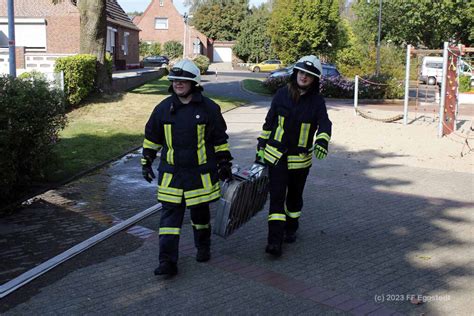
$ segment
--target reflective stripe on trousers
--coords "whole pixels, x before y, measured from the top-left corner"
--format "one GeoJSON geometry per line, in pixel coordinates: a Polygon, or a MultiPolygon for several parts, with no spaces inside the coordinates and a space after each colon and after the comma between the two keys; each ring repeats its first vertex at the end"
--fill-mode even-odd
{"type": "Polygon", "coordinates": [[[278,165],[269,167],[270,187],[270,204],[268,225],[269,227],[268,242],[278,244],[282,242],[284,230],[293,231],[297,231],[299,216],[304,203],[302,197],[306,180],[310,169],[304,169],[288,170],[286,161],[281,161],[278,165]],[[291,216],[286,215],[285,208],[289,211],[291,216]]]}
{"type": "MultiPolygon", "coordinates": [[[[160,248],[159,253],[159,262],[168,262],[177,263],[178,259],[179,243],[180,233],[186,207],[183,203],[179,205],[163,203],[163,206],[160,220],[159,239],[160,248]]],[[[211,232],[209,223],[210,219],[209,204],[205,204],[195,208],[190,209],[194,235],[194,240],[196,248],[210,246],[210,238],[211,232]],[[199,230],[195,228],[199,226],[199,230]]]]}

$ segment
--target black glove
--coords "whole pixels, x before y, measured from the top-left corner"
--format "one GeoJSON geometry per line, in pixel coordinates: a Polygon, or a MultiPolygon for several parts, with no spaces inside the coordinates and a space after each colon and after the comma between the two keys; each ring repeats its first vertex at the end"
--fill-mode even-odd
{"type": "Polygon", "coordinates": [[[315,157],[320,160],[326,158],[326,157],[328,153],[328,141],[324,139],[317,139],[315,143],[314,150],[315,157]]]}
{"type": "Polygon", "coordinates": [[[155,177],[156,179],[156,177],[153,171],[152,165],[152,161],[151,159],[147,157],[143,157],[141,160],[142,170],[142,174],[145,180],[150,183],[152,182],[155,177]]]}
{"type": "Polygon", "coordinates": [[[228,161],[223,161],[219,163],[218,164],[218,176],[221,181],[227,181],[225,180],[231,181],[233,178],[231,167],[232,167],[232,163],[228,161]]]}

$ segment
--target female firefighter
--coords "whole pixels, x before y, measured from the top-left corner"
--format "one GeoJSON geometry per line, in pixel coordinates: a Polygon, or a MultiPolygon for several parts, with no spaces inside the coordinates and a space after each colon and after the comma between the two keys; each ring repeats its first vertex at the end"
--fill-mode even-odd
{"type": "Polygon", "coordinates": [[[324,99],[319,93],[320,78],[322,71],[321,63],[317,57],[311,55],[303,57],[296,63],[288,85],[279,89],[273,99],[263,125],[263,131],[258,139],[257,152],[257,161],[269,165],[270,191],[270,204],[268,220],[268,243],[265,250],[268,253],[277,257],[281,256],[282,250],[282,242],[293,243],[296,239],[296,232],[298,228],[303,202],[302,196],[305,184],[312,162],[312,152],[319,160],[327,156],[332,124],[328,117],[324,99]],[[313,140],[316,133],[314,146],[313,140]]]}
{"type": "Polygon", "coordinates": [[[181,60],[171,69],[168,78],[172,82],[169,90],[172,94],[155,107],[145,127],[145,137],[143,145],[142,172],[145,179],[150,183],[155,177],[152,166],[158,151],[161,150],[158,183],[158,192],[157,199],[163,204],[159,232],[159,267],[154,271],[155,275],[177,275],[178,252],[180,232],[186,207],[190,209],[191,223],[193,228],[195,245],[197,249],[196,261],[201,262],[210,260],[210,239],[211,233],[209,203],[220,198],[219,179],[223,181],[232,179],[231,164],[232,157],[229,150],[227,128],[219,107],[216,103],[201,94],[200,71],[191,60],[181,60]]]}

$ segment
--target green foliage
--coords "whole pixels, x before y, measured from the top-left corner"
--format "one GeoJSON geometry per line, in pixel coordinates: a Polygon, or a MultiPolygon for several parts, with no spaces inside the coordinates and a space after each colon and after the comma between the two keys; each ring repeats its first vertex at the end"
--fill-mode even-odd
{"type": "Polygon", "coordinates": [[[275,0],[268,28],[268,33],[272,40],[272,45],[276,53],[284,63],[290,63],[305,55],[317,55],[332,56],[337,49],[340,42],[338,38],[341,34],[342,30],[340,26],[339,7],[338,1],[332,0],[321,0],[316,2],[308,0],[275,0]]]}
{"type": "MultiPolygon", "coordinates": [[[[367,76],[359,80],[359,99],[389,99],[402,97],[404,92],[401,82],[387,75],[381,75],[377,76],[367,76]]],[[[320,81],[320,92],[324,97],[333,98],[354,98],[354,81],[339,76],[337,77],[323,77],[320,81]]],[[[263,85],[273,93],[274,93],[289,82],[290,78],[289,76],[284,77],[268,78],[264,81],[263,85]]]]}
{"type": "Polygon", "coordinates": [[[0,200],[5,203],[18,197],[19,191],[24,185],[31,185],[33,181],[41,179],[44,175],[44,171],[51,158],[52,146],[57,139],[59,131],[65,127],[66,119],[62,93],[58,90],[51,90],[46,81],[35,76],[24,75],[25,78],[0,77],[0,162],[0,200]]]}
{"type": "Polygon", "coordinates": [[[237,38],[237,42],[233,49],[237,56],[247,62],[259,62],[263,60],[271,58],[274,55],[270,45],[271,40],[269,35],[267,33],[267,26],[270,16],[270,12],[266,6],[263,5],[258,8],[253,10],[252,14],[248,15],[242,23],[241,30],[237,38]]]}
{"type": "Polygon", "coordinates": [[[176,41],[168,41],[164,43],[163,48],[163,54],[167,56],[170,60],[171,59],[177,58],[183,54],[183,46],[180,42],[176,41]]]}
{"type": "Polygon", "coordinates": [[[203,55],[197,55],[193,60],[193,61],[200,70],[201,75],[202,74],[205,74],[207,71],[209,67],[210,63],[210,61],[208,57],[203,55]]]}
{"type": "Polygon", "coordinates": [[[23,79],[41,80],[45,81],[46,80],[46,76],[41,72],[36,70],[33,70],[29,72],[25,72],[19,75],[18,78],[23,79]]]}
{"type": "Polygon", "coordinates": [[[193,18],[191,22],[197,29],[208,37],[214,40],[222,40],[226,41],[235,40],[241,30],[241,24],[245,19],[248,14],[248,10],[249,0],[202,0],[195,4],[195,10],[193,13],[193,18]]]}
{"type": "Polygon", "coordinates": [[[381,74],[379,75],[374,75],[366,76],[362,77],[359,81],[359,98],[378,99],[387,99],[400,98],[404,95],[404,90],[402,82],[386,74],[381,74]]]}
{"type": "MultiPolygon", "coordinates": [[[[408,43],[417,46],[423,45],[428,48],[442,48],[444,41],[460,42],[470,46],[474,41],[474,1],[430,1],[408,0],[391,0],[382,2],[382,14],[381,39],[389,40],[398,45],[404,45],[408,43]]],[[[357,17],[355,24],[355,30],[364,43],[375,43],[377,39],[379,5],[379,1],[355,1],[352,8],[357,17]]]]}
{"type": "Polygon", "coordinates": [[[89,95],[89,93],[93,90],[94,84],[94,80],[96,73],[96,64],[97,60],[95,56],[86,54],[77,55],[59,58],[56,60],[55,67],[55,72],[64,71],[64,89],[67,102],[71,105],[76,105],[89,95]]]}
{"type": "Polygon", "coordinates": [[[273,78],[268,78],[263,82],[263,86],[273,93],[274,93],[280,88],[287,84],[289,82],[290,78],[289,76],[282,76],[273,78]]]}
{"type": "MultiPolygon", "coordinates": [[[[337,54],[337,60],[336,65],[340,72],[346,77],[353,78],[357,75],[361,76],[365,76],[374,74],[376,70],[376,48],[374,44],[364,45],[360,41],[355,40],[347,47],[341,50],[337,54]]],[[[400,79],[404,78],[405,70],[405,57],[406,49],[401,48],[391,43],[390,44],[383,42],[380,51],[380,66],[381,72],[391,77],[400,79]]]]}
{"type": "Polygon", "coordinates": [[[469,92],[471,88],[471,76],[469,76],[461,75],[459,78],[459,92],[469,92]]]}
{"type": "Polygon", "coordinates": [[[135,11],[137,10],[130,12],[125,13],[130,17],[141,16],[143,15],[143,12],[141,11],[135,11]]]}
{"type": "Polygon", "coordinates": [[[106,52],[105,57],[105,65],[107,69],[107,72],[108,76],[112,77],[113,67],[113,60],[112,55],[108,52],[106,52]]]}
{"type": "Polygon", "coordinates": [[[158,42],[154,42],[150,43],[141,41],[139,43],[139,53],[141,57],[156,56],[158,56],[162,54],[161,44],[158,42]]]}

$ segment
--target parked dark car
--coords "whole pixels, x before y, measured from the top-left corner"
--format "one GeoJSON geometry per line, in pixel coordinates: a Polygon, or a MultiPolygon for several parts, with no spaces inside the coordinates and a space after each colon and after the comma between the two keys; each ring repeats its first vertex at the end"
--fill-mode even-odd
{"type": "MultiPolygon", "coordinates": [[[[268,78],[273,78],[291,76],[295,64],[293,63],[288,66],[271,72],[268,78]]],[[[340,76],[340,74],[335,65],[329,64],[322,64],[322,69],[323,71],[322,76],[325,77],[336,77],[340,76]]]]}
{"type": "Polygon", "coordinates": [[[153,67],[159,67],[166,66],[169,64],[169,60],[168,57],[164,56],[148,56],[143,59],[144,66],[153,67]]]}

